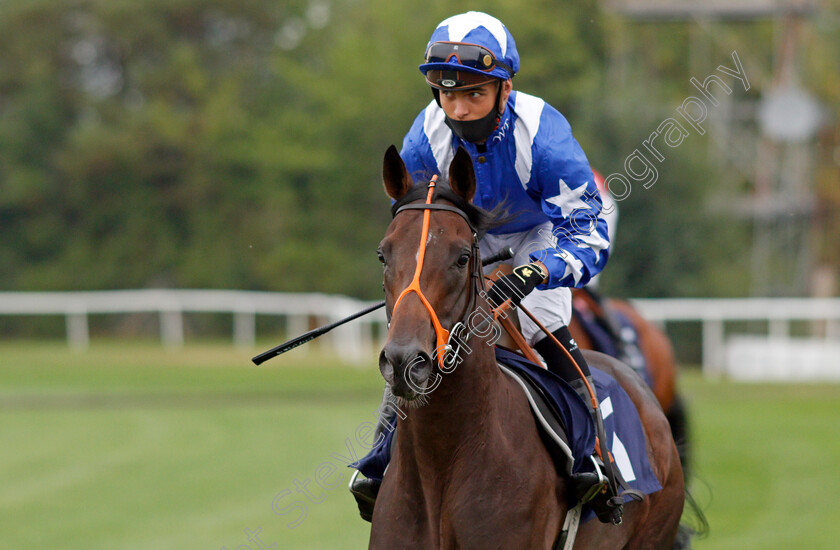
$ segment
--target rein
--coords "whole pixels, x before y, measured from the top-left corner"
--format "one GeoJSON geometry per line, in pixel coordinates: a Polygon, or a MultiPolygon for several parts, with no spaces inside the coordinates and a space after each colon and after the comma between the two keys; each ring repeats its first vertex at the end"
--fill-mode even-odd
{"type": "Polygon", "coordinates": [[[403,298],[413,292],[417,294],[430,316],[436,335],[437,344],[435,350],[441,368],[445,370],[453,368],[457,363],[457,358],[462,346],[471,333],[463,321],[457,322],[450,331],[443,327],[433,307],[424,295],[420,286],[420,279],[423,269],[431,214],[431,210],[441,210],[456,213],[464,219],[472,232],[473,238],[470,260],[472,262],[471,275],[472,290],[469,303],[464,318],[468,316],[473,310],[479,286],[482,282],[477,232],[466,214],[461,210],[453,206],[431,203],[438,176],[434,175],[428,185],[428,191],[425,204],[411,204],[402,206],[394,213],[394,217],[406,210],[424,210],[423,222],[416,269],[411,283],[401,293],[397,299],[392,312],[392,316],[403,298]]]}

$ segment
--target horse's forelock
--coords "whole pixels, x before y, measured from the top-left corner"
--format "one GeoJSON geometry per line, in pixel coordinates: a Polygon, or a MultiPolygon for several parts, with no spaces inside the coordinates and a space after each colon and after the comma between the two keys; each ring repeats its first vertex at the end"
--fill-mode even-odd
{"type": "MultiPolygon", "coordinates": [[[[448,201],[464,212],[477,232],[480,238],[490,229],[504,223],[502,217],[504,212],[501,208],[497,208],[492,211],[485,210],[469,202],[455,192],[445,183],[437,183],[433,197],[433,201],[440,199],[448,201]]],[[[417,183],[402,197],[391,206],[392,218],[401,206],[426,198],[428,186],[428,181],[417,183]]]]}

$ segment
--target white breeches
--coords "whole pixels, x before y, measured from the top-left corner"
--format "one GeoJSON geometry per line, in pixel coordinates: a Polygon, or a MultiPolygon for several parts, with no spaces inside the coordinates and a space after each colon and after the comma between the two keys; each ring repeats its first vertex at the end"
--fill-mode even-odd
{"type": "MultiPolygon", "coordinates": [[[[540,230],[550,235],[553,227],[549,221],[528,231],[508,234],[486,234],[479,243],[482,257],[488,257],[497,253],[505,247],[511,247],[515,254],[514,259],[505,261],[515,266],[530,263],[529,253],[551,247],[552,243],[546,242],[539,234],[540,230]]],[[[551,332],[569,323],[571,319],[571,290],[565,286],[546,290],[536,289],[524,298],[521,303],[527,309],[551,332]]],[[[527,342],[532,345],[545,337],[543,333],[530,318],[521,311],[517,311],[522,333],[527,342]]],[[[486,275],[495,270],[501,263],[496,263],[484,267],[486,275]]]]}

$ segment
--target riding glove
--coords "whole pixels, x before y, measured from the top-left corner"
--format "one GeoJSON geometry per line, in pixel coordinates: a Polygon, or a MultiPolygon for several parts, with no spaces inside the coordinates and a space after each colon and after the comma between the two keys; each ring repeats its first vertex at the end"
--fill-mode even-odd
{"type": "Polygon", "coordinates": [[[547,276],[539,265],[534,263],[519,266],[513,269],[512,273],[499,278],[487,292],[487,297],[496,308],[510,298],[513,306],[518,306],[523,298],[535,289],[534,288],[545,280],[547,276]]]}

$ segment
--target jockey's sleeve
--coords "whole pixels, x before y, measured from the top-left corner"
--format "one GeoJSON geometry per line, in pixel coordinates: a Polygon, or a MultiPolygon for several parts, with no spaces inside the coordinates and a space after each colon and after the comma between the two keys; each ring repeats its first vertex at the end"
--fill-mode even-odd
{"type": "Polygon", "coordinates": [[[572,134],[569,124],[559,112],[552,110],[554,115],[543,117],[539,133],[533,145],[536,172],[528,184],[529,191],[539,196],[542,210],[552,223],[553,232],[544,239],[546,247],[530,254],[531,259],[542,261],[549,270],[549,281],[537,288],[542,289],[560,287],[582,287],[605,266],[609,255],[609,240],[606,223],[601,214],[603,205],[587,158],[572,134]]]}

